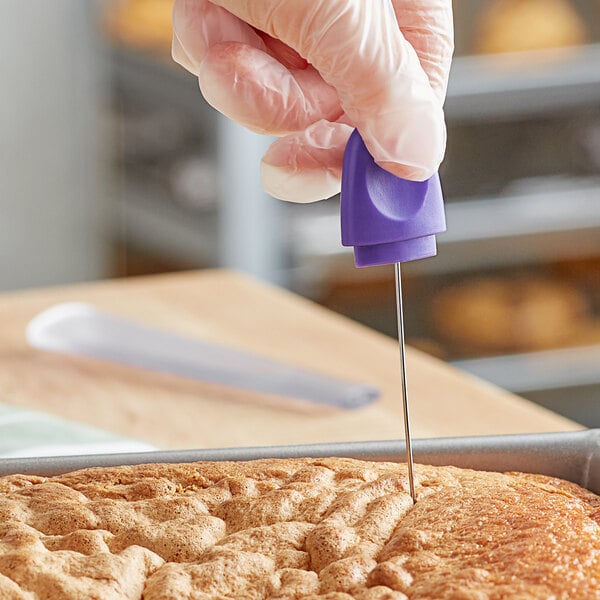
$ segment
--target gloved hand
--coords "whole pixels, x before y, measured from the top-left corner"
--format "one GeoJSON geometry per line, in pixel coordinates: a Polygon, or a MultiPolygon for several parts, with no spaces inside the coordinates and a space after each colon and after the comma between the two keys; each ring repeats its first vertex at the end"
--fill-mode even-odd
{"type": "Polygon", "coordinates": [[[446,135],[442,109],[453,48],[451,0],[175,0],[173,16],[174,29],[173,58],[199,78],[200,88],[207,101],[222,113],[255,131],[283,137],[272,144],[262,159],[261,170],[265,191],[278,198],[302,202],[330,197],[339,191],[344,147],[353,127],[357,127],[377,164],[399,176],[422,181],[435,173],[444,155],[446,135]]]}

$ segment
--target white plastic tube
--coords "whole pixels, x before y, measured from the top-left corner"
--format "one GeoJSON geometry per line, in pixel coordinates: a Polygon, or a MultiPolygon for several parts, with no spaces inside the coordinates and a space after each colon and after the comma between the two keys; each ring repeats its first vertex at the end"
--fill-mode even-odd
{"type": "Polygon", "coordinates": [[[32,347],[42,350],[101,359],[257,392],[304,400],[324,405],[350,409],[360,407],[370,403],[380,394],[376,387],[344,381],[327,376],[299,369],[271,359],[196,339],[189,338],[153,328],[99,311],[91,305],[80,303],[63,303],[47,309],[32,320],[26,330],[27,340],[32,347]]]}

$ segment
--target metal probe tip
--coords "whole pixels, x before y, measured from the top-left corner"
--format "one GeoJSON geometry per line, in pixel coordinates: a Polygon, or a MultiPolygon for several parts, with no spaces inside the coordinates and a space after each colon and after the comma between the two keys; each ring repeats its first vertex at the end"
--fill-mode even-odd
{"type": "Polygon", "coordinates": [[[398,261],[395,265],[396,311],[397,313],[397,325],[400,354],[401,380],[401,384],[404,424],[406,455],[410,494],[414,504],[416,498],[414,482],[414,471],[410,425],[407,384],[405,348],[404,323],[402,298],[401,271],[400,263],[398,261]]]}

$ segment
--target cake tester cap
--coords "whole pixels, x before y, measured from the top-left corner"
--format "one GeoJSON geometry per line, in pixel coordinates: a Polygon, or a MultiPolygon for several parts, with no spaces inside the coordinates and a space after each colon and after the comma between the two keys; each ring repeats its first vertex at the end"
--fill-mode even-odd
{"type": "Polygon", "coordinates": [[[343,246],[353,246],[356,267],[361,267],[409,261],[434,256],[437,252],[435,235],[446,230],[442,191],[438,174],[422,182],[412,181],[395,176],[377,165],[367,149],[357,130],[351,134],[344,153],[341,189],[341,222],[342,242],[343,246]]]}

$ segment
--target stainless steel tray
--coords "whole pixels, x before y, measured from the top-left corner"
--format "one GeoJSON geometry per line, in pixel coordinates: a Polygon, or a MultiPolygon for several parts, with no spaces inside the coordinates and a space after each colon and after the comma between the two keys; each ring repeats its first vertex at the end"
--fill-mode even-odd
{"type": "MultiPolygon", "coordinates": [[[[547,475],[569,480],[600,495],[600,429],[575,432],[538,434],[488,436],[415,440],[413,448],[416,462],[434,465],[447,465],[493,471],[520,471],[547,475]]],[[[23,473],[50,476],[88,467],[127,465],[161,462],[173,463],[198,461],[247,460],[266,458],[319,457],[338,456],[380,461],[404,461],[404,443],[399,441],[360,442],[282,446],[150,452],[121,454],[57,457],[0,459],[0,475],[23,473]]]]}

